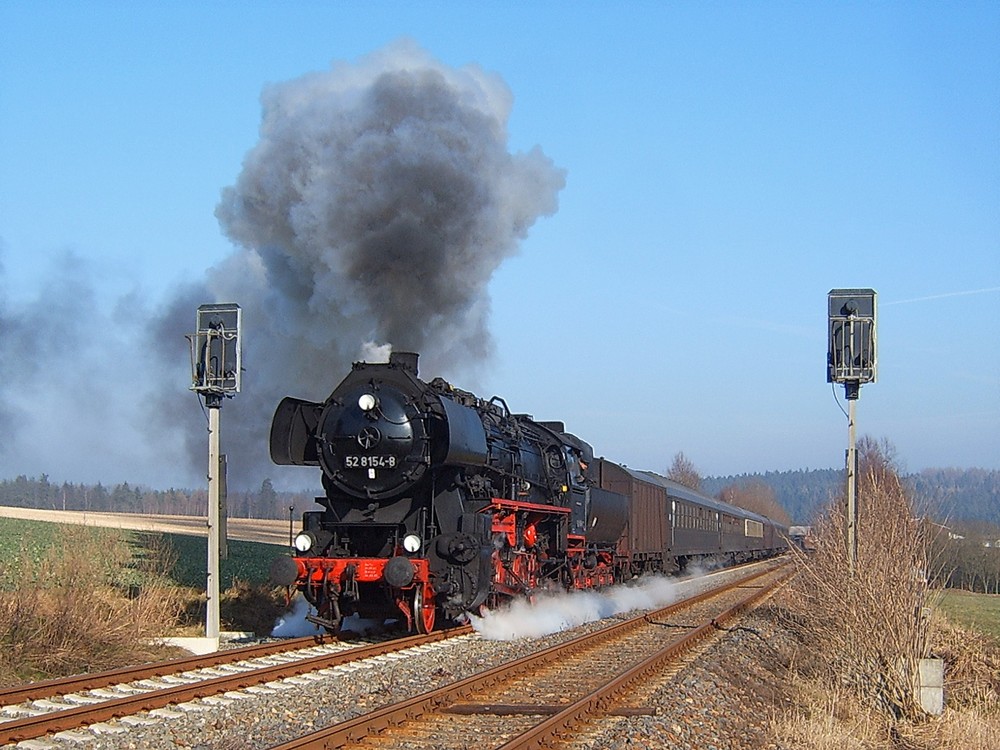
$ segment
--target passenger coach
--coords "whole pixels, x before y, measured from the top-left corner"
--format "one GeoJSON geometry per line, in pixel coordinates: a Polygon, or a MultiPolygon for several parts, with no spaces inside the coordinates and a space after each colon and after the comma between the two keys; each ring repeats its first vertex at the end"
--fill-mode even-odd
{"type": "Polygon", "coordinates": [[[712,559],[730,563],[745,562],[770,556],[786,547],[787,530],[761,515],[719,501],[652,472],[634,470],[601,458],[597,463],[597,482],[601,488],[631,497],[631,514],[617,552],[618,558],[636,574],[651,571],[684,569],[691,561],[712,559]]]}

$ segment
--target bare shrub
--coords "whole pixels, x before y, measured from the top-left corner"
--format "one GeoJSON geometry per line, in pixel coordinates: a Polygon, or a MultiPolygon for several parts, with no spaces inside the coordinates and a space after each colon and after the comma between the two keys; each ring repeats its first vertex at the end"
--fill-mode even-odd
{"type": "Polygon", "coordinates": [[[721,490],[718,496],[721,501],[765,516],[778,523],[787,526],[791,524],[791,519],[788,514],[778,501],[774,489],[757,479],[749,482],[732,484],[725,487],[721,490]]]}
{"type": "MultiPolygon", "coordinates": [[[[123,532],[82,527],[67,527],[61,531],[61,544],[52,548],[36,561],[25,555],[15,560],[17,589],[0,593],[0,681],[7,683],[106,669],[156,658],[162,652],[151,643],[176,619],[179,605],[175,588],[155,582],[141,586],[133,576],[135,568],[132,551],[123,532]]],[[[151,559],[145,565],[156,565],[151,559]]]]}
{"type": "Polygon", "coordinates": [[[812,647],[827,684],[847,688],[862,701],[893,718],[921,716],[916,681],[919,660],[929,654],[929,626],[925,608],[928,593],[926,545],[887,446],[863,439],[859,444],[857,563],[851,575],[846,542],[844,502],[834,503],[818,525],[815,555],[799,557],[801,571],[792,587],[804,637],[812,647]]]}
{"type": "Polygon", "coordinates": [[[702,478],[700,473],[691,460],[687,458],[683,452],[678,452],[674,458],[672,464],[667,473],[667,478],[680,484],[695,490],[700,490],[702,478]]]}
{"type": "Polygon", "coordinates": [[[938,528],[918,519],[894,465],[890,446],[863,439],[859,444],[857,562],[852,575],[848,561],[843,498],[834,502],[816,528],[815,554],[795,552],[799,571],[794,583],[778,596],[775,611],[782,628],[795,636],[787,677],[795,708],[777,712],[772,724],[776,741],[790,750],[838,750],[845,747],[902,750],[936,750],[944,747],[971,750],[992,750],[1000,746],[1000,652],[992,639],[951,625],[931,610],[934,596],[928,589],[929,552],[938,528]],[[928,655],[945,660],[946,713],[931,720],[920,709],[916,684],[918,660],[928,655]]]}
{"type": "Polygon", "coordinates": [[[234,580],[232,585],[220,595],[220,616],[227,626],[239,631],[249,631],[259,636],[269,636],[279,618],[287,611],[285,590],[266,584],[255,585],[239,580],[234,580]]]}

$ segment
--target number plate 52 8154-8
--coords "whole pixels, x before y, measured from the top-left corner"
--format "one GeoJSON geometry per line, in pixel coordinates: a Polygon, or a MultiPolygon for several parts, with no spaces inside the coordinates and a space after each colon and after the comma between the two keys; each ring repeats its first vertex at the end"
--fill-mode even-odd
{"type": "Polygon", "coordinates": [[[344,457],[344,466],[349,469],[368,468],[395,468],[397,461],[396,457],[391,455],[348,455],[344,457]]]}

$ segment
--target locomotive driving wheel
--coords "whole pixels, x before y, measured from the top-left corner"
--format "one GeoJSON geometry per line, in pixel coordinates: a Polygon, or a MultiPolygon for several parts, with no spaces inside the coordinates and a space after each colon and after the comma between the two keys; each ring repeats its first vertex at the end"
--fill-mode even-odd
{"type": "Polygon", "coordinates": [[[431,591],[427,586],[420,584],[414,587],[413,602],[413,614],[414,622],[417,632],[423,634],[430,633],[434,628],[436,617],[436,605],[431,591]]]}

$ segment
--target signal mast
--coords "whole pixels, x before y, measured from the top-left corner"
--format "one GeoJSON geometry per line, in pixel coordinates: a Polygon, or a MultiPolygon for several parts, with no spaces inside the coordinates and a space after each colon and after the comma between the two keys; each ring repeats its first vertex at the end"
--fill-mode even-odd
{"type": "Polygon", "coordinates": [[[220,414],[223,398],[231,398],[240,391],[242,367],[241,342],[241,308],[235,303],[200,305],[197,311],[197,333],[187,336],[191,349],[192,381],[190,388],[201,396],[208,411],[209,430],[208,483],[208,512],[207,519],[208,541],[206,593],[207,603],[205,636],[217,645],[220,633],[219,560],[224,538],[225,456],[220,453],[220,414]]]}
{"type": "Polygon", "coordinates": [[[849,436],[846,460],[847,482],[846,519],[846,539],[850,571],[852,576],[857,563],[857,464],[856,441],[856,407],[862,383],[875,383],[877,370],[876,343],[876,325],[877,293],[872,289],[832,289],[828,294],[828,342],[827,383],[843,383],[849,407],[849,436]]]}

